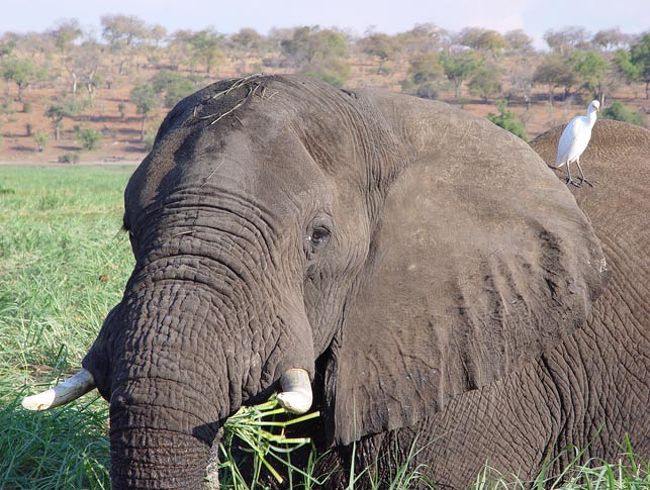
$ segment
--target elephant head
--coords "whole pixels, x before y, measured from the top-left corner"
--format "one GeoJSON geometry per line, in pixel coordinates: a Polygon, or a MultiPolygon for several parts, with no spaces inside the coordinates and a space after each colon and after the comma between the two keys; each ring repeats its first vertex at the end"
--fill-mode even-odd
{"type": "Polygon", "coordinates": [[[494,381],[535,358],[583,324],[602,284],[603,256],[590,225],[567,190],[527,145],[493,125],[440,103],[372,91],[353,93],[296,77],[256,76],[216,83],[180,102],[163,121],[152,150],[135,172],[126,188],[124,226],[129,232],[136,264],[121,301],[110,313],[82,365],[110,404],[111,472],[115,487],[193,488],[200,486],[210,445],[223,421],[241,406],[262,400],[284,380],[285,402],[299,412],[309,407],[311,392],[299,378],[316,376],[330,442],[343,445],[369,434],[408,425],[444,406],[451,397],[494,381]]]}

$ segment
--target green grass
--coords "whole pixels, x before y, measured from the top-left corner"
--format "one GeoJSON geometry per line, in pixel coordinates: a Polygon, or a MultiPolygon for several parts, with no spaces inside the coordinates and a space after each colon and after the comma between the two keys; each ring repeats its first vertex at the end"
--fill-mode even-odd
{"type": "Polygon", "coordinates": [[[108,473],[108,442],[106,436],[107,404],[94,393],[62,409],[39,413],[26,412],[18,406],[27,385],[31,391],[75,370],[95,336],[109,308],[119,301],[124,284],[132,267],[128,238],[120,231],[122,211],[122,192],[133,167],[73,168],[0,167],[0,428],[0,488],[52,489],[57,488],[110,488],[108,473]]]}
{"type": "MultiPolygon", "coordinates": [[[[107,406],[94,392],[61,409],[37,413],[21,410],[21,398],[74,371],[94,338],[107,312],[119,299],[133,264],[126,234],[120,231],[122,215],[122,192],[133,167],[66,167],[60,168],[0,167],[0,489],[110,488],[108,473],[107,406]]],[[[612,462],[590,461],[588,465],[578,463],[579,457],[561,476],[564,483],[560,485],[557,475],[549,476],[544,472],[532,483],[501,475],[487,468],[476,480],[476,490],[508,488],[632,489],[650,488],[649,462],[639,462],[628,445],[621,448],[621,460],[612,462]]],[[[270,404],[247,411],[232,419],[226,441],[239,434],[258,458],[258,468],[290,464],[290,449],[305,442],[300,440],[288,445],[259,429],[282,429],[265,423],[277,408],[270,404]]],[[[410,468],[404,463],[389,488],[396,490],[427,484],[423,467],[410,468]]],[[[317,458],[314,454],[305,475],[297,471],[290,472],[291,487],[309,489],[327,485],[326,475],[317,480],[310,474],[317,458]]],[[[223,458],[221,469],[222,481],[237,489],[245,488],[231,459],[223,458]]],[[[364,474],[356,468],[351,471],[349,481],[358,481],[364,474]]],[[[223,447],[222,455],[230,454],[229,447],[223,447]]],[[[412,459],[418,451],[413,448],[408,459],[412,459]]]]}

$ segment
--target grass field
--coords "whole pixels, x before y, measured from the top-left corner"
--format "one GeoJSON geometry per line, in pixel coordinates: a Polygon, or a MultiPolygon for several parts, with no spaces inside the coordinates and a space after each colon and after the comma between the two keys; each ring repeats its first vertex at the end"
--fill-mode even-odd
{"type": "MultiPolygon", "coordinates": [[[[0,167],[0,489],[97,489],[110,487],[108,475],[107,404],[94,392],[61,409],[40,413],[26,412],[20,408],[21,397],[77,369],[80,361],[96,335],[106,313],[119,299],[133,264],[126,234],[120,231],[122,212],[122,192],[133,167],[0,167]]],[[[623,447],[620,460],[607,464],[598,460],[588,467],[576,464],[563,475],[564,488],[638,489],[650,488],[648,461],[640,462],[629,448],[623,447]]],[[[523,483],[511,478],[495,475],[487,471],[477,476],[476,489],[499,488],[561,488],[555,478],[542,473],[536,482],[523,483]]],[[[391,488],[408,488],[410,482],[417,481],[417,474],[405,471],[391,488]]]]}
{"type": "Polygon", "coordinates": [[[122,192],[133,167],[70,168],[0,167],[0,428],[0,488],[108,488],[108,443],[106,436],[107,405],[96,393],[87,395],[67,408],[50,412],[28,413],[18,406],[25,392],[24,386],[48,385],[51,381],[77,369],[81,359],[95,337],[105,315],[111,306],[119,301],[124,284],[132,267],[128,237],[120,231],[122,211],[122,192]]]}

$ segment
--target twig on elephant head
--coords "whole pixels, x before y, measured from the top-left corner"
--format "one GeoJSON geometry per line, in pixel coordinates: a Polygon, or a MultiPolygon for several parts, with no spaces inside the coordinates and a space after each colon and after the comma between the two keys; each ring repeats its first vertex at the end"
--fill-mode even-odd
{"type": "MultiPolygon", "coordinates": [[[[193,117],[197,117],[199,107],[207,103],[221,98],[236,90],[244,87],[248,89],[246,95],[242,98],[230,109],[222,113],[215,113],[202,116],[198,116],[198,120],[213,120],[208,124],[213,125],[242,106],[249,98],[260,92],[260,98],[265,99],[265,88],[260,79],[265,75],[257,73],[235,80],[227,89],[220,91],[213,95],[209,98],[193,108],[193,117]]],[[[274,92],[271,96],[276,94],[274,92]]]]}

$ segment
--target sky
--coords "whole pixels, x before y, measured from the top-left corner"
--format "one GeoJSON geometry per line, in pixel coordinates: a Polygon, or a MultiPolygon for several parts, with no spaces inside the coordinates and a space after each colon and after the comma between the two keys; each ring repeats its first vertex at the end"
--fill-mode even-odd
{"type": "Polygon", "coordinates": [[[233,33],[244,27],[251,27],[265,34],[273,27],[289,27],[304,25],[336,26],[361,35],[369,28],[382,32],[393,33],[408,30],[418,23],[430,22],[452,31],[471,26],[483,27],[502,31],[521,28],[535,38],[537,47],[543,47],[542,35],[548,29],[555,29],[566,26],[582,26],[593,32],[606,28],[619,27],[623,32],[636,33],[650,30],[650,0],[439,0],[435,1],[417,0],[284,0],[181,0],[112,0],[108,2],[93,0],[0,0],[0,33],[11,31],[15,32],[42,31],[54,26],[57,21],[67,18],[77,18],[85,28],[95,27],[98,33],[100,15],[120,13],[138,16],[149,24],[161,24],[171,31],[182,29],[198,30],[210,26],[224,33],[233,33]]]}

